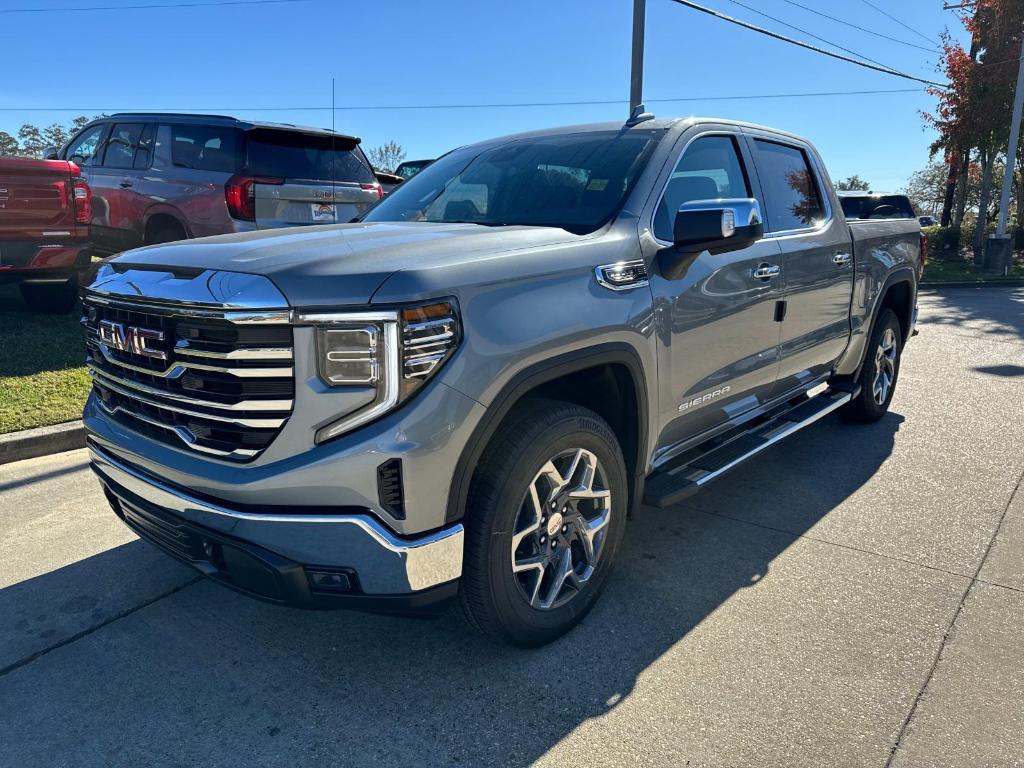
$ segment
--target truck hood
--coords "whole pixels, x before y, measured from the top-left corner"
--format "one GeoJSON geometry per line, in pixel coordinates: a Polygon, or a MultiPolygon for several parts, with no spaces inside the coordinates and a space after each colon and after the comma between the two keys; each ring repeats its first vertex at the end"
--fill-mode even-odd
{"type": "Polygon", "coordinates": [[[147,247],[127,252],[111,260],[114,265],[214,270],[261,275],[271,280],[293,306],[321,306],[366,304],[388,276],[402,270],[435,268],[519,249],[539,247],[572,241],[581,237],[557,228],[516,226],[488,227],[470,224],[411,222],[350,224],[241,233],[147,247]]]}

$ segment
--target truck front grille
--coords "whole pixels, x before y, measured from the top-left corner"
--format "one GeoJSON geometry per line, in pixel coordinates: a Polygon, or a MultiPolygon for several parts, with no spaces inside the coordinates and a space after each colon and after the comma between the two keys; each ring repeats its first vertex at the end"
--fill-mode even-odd
{"type": "Polygon", "coordinates": [[[251,461],[267,447],[281,429],[292,411],[294,396],[292,328],[286,324],[240,323],[216,313],[177,313],[174,306],[154,306],[128,300],[102,299],[86,295],[83,300],[87,363],[99,403],[110,417],[160,442],[235,461],[251,461]]]}

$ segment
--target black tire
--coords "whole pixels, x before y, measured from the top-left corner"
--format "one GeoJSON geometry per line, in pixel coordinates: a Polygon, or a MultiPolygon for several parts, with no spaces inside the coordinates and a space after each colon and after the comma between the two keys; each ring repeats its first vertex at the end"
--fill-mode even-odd
{"type": "Polygon", "coordinates": [[[578,624],[592,608],[609,575],[624,532],[629,493],[627,473],[618,440],[606,422],[594,412],[575,404],[532,399],[516,407],[490,442],[475,473],[468,497],[464,565],[459,594],[462,611],[469,623],[486,634],[521,647],[537,647],[555,640],[578,624]],[[521,540],[520,547],[530,547],[537,558],[567,556],[571,566],[578,558],[583,561],[560,588],[554,562],[542,567],[532,589],[522,583],[536,572],[513,574],[513,539],[518,524],[536,508],[535,495],[547,515],[543,526],[521,540]],[[610,499],[585,499],[549,496],[543,500],[541,488],[550,478],[539,471],[553,457],[569,479],[564,489],[583,474],[575,474],[567,467],[595,467],[592,489],[597,492],[610,491],[610,499]],[[590,560],[583,538],[583,521],[586,514],[608,521],[594,538],[591,551],[600,552],[590,560]],[[548,506],[551,498],[565,499],[565,507],[551,511],[548,506]],[[554,594],[549,606],[539,606],[540,598],[554,594]],[[561,540],[562,550],[554,549],[561,540]]]}
{"type": "Polygon", "coordinates": [[[903,344],[901,328],[897,317],[891,309],[885,308],[880,311],[868,341],[864,362],[858,382],[861,386],[861,394],[842,409],[842,415],[849,421],[867,423],[875,422],[882,418],[888,410],[895,390],[899,372],[903,344]],[[875,386],[880,383],[880,368],[882,375],[889,377],[889,383],[881,394],[875,386]]]}
{"type": "Polygon", "coordinates": [[[78,280],[73,278],[59,283],[22,283],[19,287],[23,299],[30,310],[41,313],[52,314],[66,314],[74,308],[78,297],[78,280]]]}
{"type": "Polygon", "coordinates": [[[152,245],[178,241],[187,239],[187,235],[182,227],[177,224],[165,223],[163,224],[157,224],[147,230],[145,241],[145,245],[152,245]]]}

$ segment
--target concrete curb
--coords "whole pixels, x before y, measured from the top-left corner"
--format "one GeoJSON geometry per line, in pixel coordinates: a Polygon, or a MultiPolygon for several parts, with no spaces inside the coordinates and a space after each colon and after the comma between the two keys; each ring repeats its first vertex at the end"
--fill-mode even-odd
{"type": "Polygon", "coordinates": [[[50,426],[26,430],[0,435],[0,465],[7,463],[63,452],[85,447],[85,430],[81,420],[50,426]]]}
{"type": "Polygon", "coordinates": [[[941,281],[931,282],[925,281],[918,284],[921,290],[927,290],[942,288],[983,287],[1018,287],[1024,285],[1024,279],[1014,279],[991,281],[941,281]]]}

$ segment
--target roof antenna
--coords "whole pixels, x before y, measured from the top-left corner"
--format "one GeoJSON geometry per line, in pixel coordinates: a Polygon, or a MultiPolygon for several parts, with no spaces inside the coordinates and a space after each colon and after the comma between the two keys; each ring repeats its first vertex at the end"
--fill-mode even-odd
{"type": "Polygon", "coordinates": [[[633,10],[631,83],[630,92],[630,111],[626,126],[632,126],[654,118],[653,114],[645,112],[642,102],[643,71],[646,0],[634,0],[633,10]]]}

